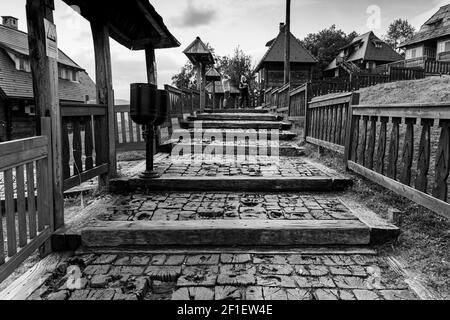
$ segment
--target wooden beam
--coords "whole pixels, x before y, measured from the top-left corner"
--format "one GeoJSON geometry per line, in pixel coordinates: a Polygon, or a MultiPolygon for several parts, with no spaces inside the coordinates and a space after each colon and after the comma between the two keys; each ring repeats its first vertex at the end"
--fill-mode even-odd
{"type": "Polygon", "coordinates": [[[147,75],[148,83],[151,84],[157,85],[157,67],[155,55],[155,49],[151,46],[147,46],[145,50],[146,63],[147,71],[147,75]]]}
{"type": "Polygon", "coordinates": [[[287,84],[290,82],[290,22],[291,0],[286,0],[286,13],[285,34],[285,48],[284,69],[284,83],[287,84]]]}
{"type": "Polygon", "coordinates": [[[47,20],[51,25],[53,22],[53,15],[54,5],[53,0],[27,0],[26,8],[28,27],[28,38],[33,84],[37,114],[39,118],[50,117],[50,124],[41,128],[43,122],[37,121],[38,128],[37,133],[48,136],[51,146],[50,154],[51,152],[50,164],[52,171],[53,177],[51,177],[53,188],[54,225],[56,229],[64,225],[63,175],[62,170],[62,137],[61,118],[58,89],[58,64],[57,59],[48,55],[46,44],[48,40],[44,21],[47,20]]]}
{"type": "Polygon", "coordinates": [[[114,108],[114,95],[112,81],[111,54],[110,52],[109,31],[108,26],[100,18],[91,21],[91,27],[94,45],[96,72],[97,102],[107,106],[107,130],[108,134],[107,145],[102,147],[109,151],[104,155],[106,162],[109,162],[109,174],[104,174],[99,177],[99,186],[102,188],[107,188],[109,183],[110,176],[115,176],[117,172],[116,158],[115,135],[116,126],[114,108]]]}

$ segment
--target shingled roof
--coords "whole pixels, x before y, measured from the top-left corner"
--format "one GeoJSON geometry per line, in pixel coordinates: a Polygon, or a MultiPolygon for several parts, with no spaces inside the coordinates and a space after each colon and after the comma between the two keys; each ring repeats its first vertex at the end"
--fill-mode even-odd
{"type": "MultiPolygon", "coordinates": [[[[27,34],[21,31],[6,27],[0,25],[0,95],[9,98],[26,98],[31,99],[34,97],[33,92],[33,84],[31,72],[21,71],[16,69],[15,63],[7,52],[25,56],[29,56],[28,45],[28,39],[27,34]]],[[[90,95],[91,100],[95,92],[95,84],[78,64],[71,59],[60,50],[58,62],[61,65],[76,69],[80,72],[79,82],[73,82],[69,80],[59,79],[59,99],[67,101],[85,102],[85,95],[90,95]]]]}
{"type": "MultiPolygon", "coordinates": [[[[258,71],[263,68],[263,64],[266,62],[284,62],[285,48],[285,32],[280,31],[278,35],[275,39],[268,42],[267,44],[269,48],[261,60],[254,71],[258,71]]],[[[290,43],[290,59],[291,63],[299,63],[314,64],[318,62],[318,61],[302,44],[291,32],[290,34],[291,38],[290,43]]]]}
{"type": "Polygon", "coordinates": [[[429,40],[436,39],[450,35],[450,3],[449,5],[443,6],[424,24],[416,35],[411,39],[403,43],[400,47],[404,47],[415,44],[425,41],[429,40]]]}
{"type": "MultiPolygon", "coordinates": [[[[378,61],[387,63],[402,60],[402,56],[396,52],[393,48],[386,43],[381,40],[371,31],[354,38],[351,43],[341,49],[342,50],[356,45],[360,45],[358,49],[352,52],[346,61],[351,62],[360,60],[371,61],[378,61]],[[382,48],[376,48],[376,43],[380,44],[382,48]]],[[[335,58],[325,70],[331,70],[337,68],[337,63],[335,58]]]]}

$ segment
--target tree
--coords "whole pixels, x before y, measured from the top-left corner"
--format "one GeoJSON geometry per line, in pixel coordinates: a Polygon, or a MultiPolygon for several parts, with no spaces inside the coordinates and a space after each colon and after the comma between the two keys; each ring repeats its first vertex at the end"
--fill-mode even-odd
{"type": "Polygon", "coordinates": [[[172,85],[176,86],[178,88],[183,88],[196,89],[196,85],[197,83],[195,75],[196,75],[196,71],[193,65],[189,60],[181,69],[179,73],[172,76],[172,85]]]}
{"type": "Polygon", "coordinates": [[[322,30],[316,33],[311,33],[306,36],[302,42],[305,47],[315,56],[319,59],[319,67],[323,69],[328,66],[339,53],[340,49],[352,41],[356,37],[358,36],[358,33],[354,32],[347,34],[344,31],[336,29],[336,25],[333,25],[327,29],[322,30]]]}
{"type": "Polygon", "coordinates": [[[389,25],[387,34],[385,37],[385,41],[389,44],[396,50],[401,53],[403,52],[399,47],[402,43],[412,38],[415,34],[415,28],[406,20],[396,19],[389,25]]]}

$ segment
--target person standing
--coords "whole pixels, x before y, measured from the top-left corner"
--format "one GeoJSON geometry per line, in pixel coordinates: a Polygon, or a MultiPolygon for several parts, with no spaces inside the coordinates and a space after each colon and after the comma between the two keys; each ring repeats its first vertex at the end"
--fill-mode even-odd
{"type": "Polygon", "coordinates": [[[241,77],[240,85],[239,83],[240,95],[240,105],[241,109],[244,105],[247,107],[249,107],[250,94],[249,93],[249,85],[247,80],[245,76],[243,74],[241,77]]]}
{"type": "Polygon", "coordinates": [[[222,83],[224,94],[223,107],[224,109],[228,108],[228,103],[230,99],[231,94],[230,79],[231,79],[229,75],[228,74],[224,74],[222,78],[222,83]]]}

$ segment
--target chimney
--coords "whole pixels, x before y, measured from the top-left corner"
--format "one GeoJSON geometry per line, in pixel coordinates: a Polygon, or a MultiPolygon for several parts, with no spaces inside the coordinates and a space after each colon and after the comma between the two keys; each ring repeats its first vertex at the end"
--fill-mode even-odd
{"type": "Polygon", "coordinates": [[[9,28],[16,30],[18,30],[18,19],[14,17],[10,16],[2,16],[3,22],[2,20],[2,25],[9,28]]]}
{"type": "Polygon", "coordinates": [[[285,23],[280,23],[279,28],[281,33],[284,33],[285,31],[285,23]]]}

